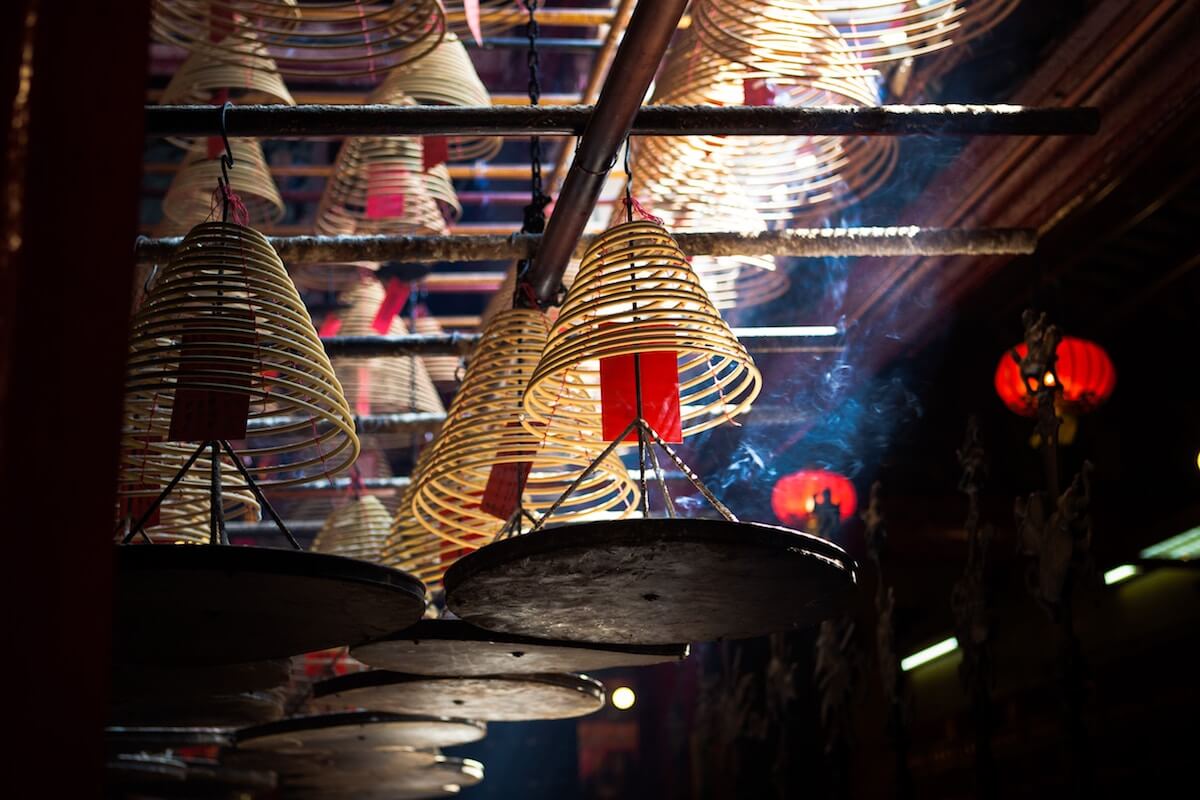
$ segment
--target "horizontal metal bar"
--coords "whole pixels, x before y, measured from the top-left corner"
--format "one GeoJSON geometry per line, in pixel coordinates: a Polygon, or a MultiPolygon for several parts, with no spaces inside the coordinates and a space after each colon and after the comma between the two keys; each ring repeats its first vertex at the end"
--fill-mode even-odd
{"type": "MultiPolygon", "coordinates": [[[[225,528],[228,536],[253,536],[278,535],[280,529],[271,521],[235,521],[225,521],[225,528]]],[[[288,528],[293,534],[309,536],[318,533],[324,524],[324,520],[285,520],[288,528]]]]}
{"type": "Polygon", "coordinates": [[[467,355],[478,341],[479,334],[442,333],[438,334],[420,334],[326,337],[321,340],[329,357],[355,356],[360,357],[415,355],[427,356],[438,355],[467,355]]]}
{"type": "MultiPolygon", "coordinates": [[[[600,49],[604,42],[599,39],[552,37],[539,37],[537,41],[538,47],[561,52],[590,52],[600,49]]],[[[485,38],[481,45],[477,45],[472,37],[467,37],[461,40],[468,49],[497,49],[528,48],[529,40],[523,37],[495,37],[485,38]]]]}
{"type": "MultiPolygon", "coordinates": [[[[680,232],[673,235],[686,255],[746,256],[759,255],[815,257],[855,256],[968,255],[1029,254],[1036,249],[1037,235],[1033,229],[942,229],[902,226],[857,228],[804,228],[755,232],[680,232]]],[[[526,259],[536,252],[542,238],[538,234],[422,236],[309,236],[267,237],[285,263],[319,263],[353,261],[457,262],[526,259]]],[[[163,262],[169,258],[182,237],[138,240],[136,256],[142,262],[163,262]]],[[[575,250],[575,258],[581,257],[595,236],[584,235],[575,250]]]]}
{"type": "MultiPolygon", "coordinates": [[[[436,431],[445,420],[445,414],[429,412],[377,414],[369,415],[355,415],[356,430],[360,434],[376,434],[380,433],[436,431]]],[[[247,427],[249,431],[278,425],[291,424],[301,421],[299,417],[264,417],[249,419],[247,427]]]]}
{"type": "MultiPolygon", "coordinates": [[[[1096,133],[1100,114],[1096,108],[1031,108],[1007,105],[944,105],[857,107],[680,106],[659,105],[641,107],[630,131],[635,135],[804,135],[891,136],[914,135],[1071,135],[1096,133]]],[[[273,138],[371,135],[469,135],[524,136],[535,134],[582,135],[594,108],[590,106],[494,106],[478,107],[369,105],[246,105],[230,107],[225,117],[229,136],[273,138]]],[[[220,134],[221,107],[207,105],[146,106],[145,131],[148,136],[208,136],[220,134]]]]}

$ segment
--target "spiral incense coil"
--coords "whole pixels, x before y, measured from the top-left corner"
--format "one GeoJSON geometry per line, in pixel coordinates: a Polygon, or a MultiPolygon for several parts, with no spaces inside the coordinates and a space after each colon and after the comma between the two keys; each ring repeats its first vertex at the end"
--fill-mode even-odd
{"type": "Polygon", "coordinates": [[[168,441],[174,422],[189,430],[213,425],[202,418],[207,405],[222,405],[227,415],[241,416],[237,404],[247,397],[248,430],[243,440],[230,441],[251,474],[263,485],[290,485],[336,475],[354,463],[359,451],[353,416],[306,309],[275,251],[259,232],[236,224],[212,222],[196,226],[185,238],[159,276],[133,319],[125,387],[124,451],[151,484],[168,482],[196,446],[195,441],[168,441]]]}
{"type": "MultiPolygon", "coordinates": [[[[231,63],[200,53],[190,54],[170,80],[158,102],[165,105],[220,104],[229,100],[242,104],[296,104],[262,43],[254,40],[240,40],[229,43],[230,52],[242,63],[231,63]]],[[[175,136],[166,139],[180,147],[191,150],[205,146],[205,139],[175,136]]]]}
{"type": "MultiPolygon", "coordinates": [[[[357,414],[414,412],[443,413],[445,409],[421,358],[413,356],[340,357],[332,358],[332,364],[347,401],[357,414]]],[[[374,279],[360,282],[339,298],[348,307],[336,313],[341,321],[339,336],[376,335],[373,323],[386,293],[381,283],[374,279]]],[[[399,315],[391,319],[386,335],[404,335],[409,331],[399,315]]]]}
{"type": "MultiPolygon", "coordinates": [[[[457,384],[459,374],[463,361],[460,357],[452,355],[445,356],[423,356],[422,360],[430,378],[434,383],[457,384]]],[[[419,334],[432,335],[443,334],[444,330],[438,321],[422,307],[418,312],[413,321],[413,331],[419,334]]]]}
{"type": "MultiPolygon", "coordinates": [[[[546,386],[546,394],[561,412],[550,424],[533,433],[520,423],[522,394],[547,338],[548,322],[539,311],[513,308],[495,315],[480,338],[443,426],[432,446],[413,499],[413,512],[426,530],[466,547],[474,547],[498,534],[506,522],[480,507],[489,505],[487,488],[494,469],[501,469],[516,484],[519,463],[533,464],[524,483],[524,508],[535,515],[549,508],[581,472],[600,456],[606,445],[600,435],[599,411],[585,405],[593,389],[565,370],[554,387],[546,386]]],[[[604,511],[625,517],[634,507],[639,493],[618,457],[611,452],[556,512],[555,520],[568,521],[604,511]]]]}
{"type": "MultiPolygon", "coordinates": [[[[729,192],[737,189],[746,196],[763,222],[792,221],[818,208],[823,212],[855,202],[873,192],[889,177],[897,162],[898,144],[888,137],[739,137],[695,136],[691,137],[642,137],[636,145],[637,171],[644,182],[646,195],[658,201],[675,195],[674,185],[683,184],[705,192],[729,192]]],[[[757,83],[770,91],[774,106],[831,105],[875,105],[879,100],[877,76],[847,61],[838,75],[799,78],[764,68],[754,69],[728,60],[706,48],[694,33],[686,32],[669,51],[651,102],[673,104],[738,105],[746,101],[747,87],[757,83]]]]}
{"type": "Polygon", "coordinates": [[[732,0],[697,0],[692,9],[693,21],[699,36],[715,51],[735,61],[757,67],[766,62],[781,73],[802,76],[836,72],[841,65],[831,62],[830,52],[848,52],[859,64],[876,65],[918,56],[951,46],[967,12],[961,0],[732,0]]]}
{"type": "MultiPolygon", "coordinates": [[[[761,376],[749,355],[717,312],[677,244],[662,225],[648,220],[637,220],[612,227],[595,239],[582,260],[578,274],[568,293],[524,396],[525,424],[552,428],[556,419],[564,415],[560,387],[569,376],[598,371],[597,359],[654,352],[677,353],[682,433],[686,436],[717,426],[748,410],[761,388],[761,376]]],[[[585,398],[571,397],[578,405],[574,412],[600,415],[600,396],[590,392],[585,398]]]]}
{"type": "Polygon", "coordinates": [[[344,292],[367,280],[374,280],[373,275],[379,268],[378,262],[350,262],[348,263],[294,263],[287,266],[289,274],[298,288],[312,291],[335,292],[344,292]]]}
{"type": "MultiPolygon", "coordinates": [[[[398,68],[390,73],[385,81],[369,95],[368,103],[399,104],[398,98],[410,98],[423,105],[442,105],[466,107],[492,106],[491,97],[480,78],[463,44],[455,34],[449,33],[433,51],[418,63],[398,68]]],[[[495,156],[503,145],[503,138],[487,136],[447,136],[448,158],[451,162],[471,161],[485,161],[495,156]]]]}
{"type": "Polygon", "coordinates": [[[438,0],[400,0],[396,2],[372,4],[339,0],[312,2],[293,0],[155,0],[152,7],[151,31],[158,40],[235,65],[265,67],[273,60],[280,74],[314,79],[385,74],[395,67],[422,59],[436,47],[445,33],[445,15],[438,0]],[[269,48],[266,56],[245,49],[245,42],[260,42],[269,48]]]}
{"type": "Polygon", "coordinates": [[[353,137],[345,141],[338,155],[333,174],[327,182],[318,212],[316,226],[318,233],[332,235],[347,234],[433,235],[446,233],[447,225],[437,200],[431,193],[423,168],[420,137],[353,137]]]}
{"type": "MultiPolygon", "coordinates": [[[[214,194],[221,176],[220,156],[210,159],[204,151],[190,151],[175,176],[163,200],[164,219],[169,226],[190,228],[206,220],[221,217],[220,199],[214,200],[214,194]]],[[[265,159],[261,144],[256,139],[234,139],[231,143],[235,164],[228,171],[231,188],[246,208],[250,225],[259,225],[277,221],[284,215],[285,207],[265,159]]]]}
{"type": "MultiPolygon", "coordinates": [[[[402,495],[397,512],[392,522],[390,533],[382,551],[381,561],[384,565],[407,572],[415,576],[425,584],[431,597],[443,590],[442,581],[445,571],[459,558],[476,548],[462,546],[429,530],[419,522],[413,511],[413,499],[426,461],[432,449],[426,449],[421,453],[412,472],[412,481],[402,495]]],[[[487,541],[481,537],[480,545],[487,541]]]]}
{"type": "Polygon", "coordinates": [[[456,222],[460,220],[463,212],[463,208],[453,187],[453,183],[448,168],[445,164],[438,164],[423,173],[426,189],[431,197],[436,201],[444,219],[450,222],[456,222]]]}
{"type": "Polygon", "coordinates": [[[380,500],[370,495],[364,495],[353,499],[331,512],[312,543],[311,550],[375,563],[379,562],[382,549],[390,531],[391,515],[380,500]]]}
{"type": "MultiPolygon", "coordinates": [[[[144,525],[143,530],[153,543],[184,544],[209,544],[211,540],[210,515],[211,504],[210,459],[198,459],[184,479],[160,504],[157,523],[144,525]]],[[[259,503],[237,473],[222,473],[222,506],[224,519],[258,518],[259,503]]],[[[140,497],[146,505],[161,493],[162,486],[150,486],[132,479],[135,474],[123,457],[118,495],[124,501],[140,497]]],[[[140,514],[139,507],[133,505],[125,515],[132,524],[140,514]]],[[[120,542],[124,535],[124,530],[119,530],[115,538],[120,542]]],[[[137,543],[144,541],[139,534],[132,542],[137,543]]]]}

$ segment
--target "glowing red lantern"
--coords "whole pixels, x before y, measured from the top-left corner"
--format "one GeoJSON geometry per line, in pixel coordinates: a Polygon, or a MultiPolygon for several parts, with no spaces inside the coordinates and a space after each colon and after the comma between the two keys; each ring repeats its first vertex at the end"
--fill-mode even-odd
{"type": "Polygon", "coordinates": [[[781,478],[775,485],[772,492],[771,503],[774,514],[785,524],[794,527],[803,527],[813,515],[816,503],[826,489],[830,490],[831,502],[839,506],[840,517],[843,522],[850,518],[856,510],[857,496],[853,483],[847,478],[834,472],[814,469],[800,471],[781,478]]]}
{"type": "MultiPolygon", "coordinates": [[[[1055,372],[1061,385],[1060,402],[1064,409],[1078,413],[1088,413],[1103,404],[1113,392],[1116,382],[1116,371],[1107,353],[1096,343],[1073,337],[1063,337],[1057,349],[1057,362],[1055,372]]],[[[997,393],[1009,409],[1024,416],[1035,416],[1037,404],[1025,387],[1017,362],[1006,351],[997,367],[994,380],[997,393]]],[[[1028,347],[1023,343],[1014,348],[1019,356],[1024,357],[1028,347]]],[[[1044,380],[1053,381],[1055,376],[1047,374],[1044,380]]]]}

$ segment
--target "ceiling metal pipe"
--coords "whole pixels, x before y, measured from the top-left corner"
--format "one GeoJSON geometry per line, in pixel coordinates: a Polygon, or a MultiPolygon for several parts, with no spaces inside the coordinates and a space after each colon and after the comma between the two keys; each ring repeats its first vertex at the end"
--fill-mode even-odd
{"type": "MultiPolygon", "coordinates": [[[[602,94],[595,106],[492,106],[476,107],[365,105],[234,105],[226,114],[227,132],[231,137],[302,138],[414,135],[472,135],[513,137],[585,134],[594,117],[604,138],[584,151],[586,135],[575,160],[582,166],[606,174],[616,153],[603,158],[616,132],[638,135],[873,136],[1040,136],[1093,134],[1099,127],[1099,111],[1088,107],[1027,107],[1007,105],[943,105],[855,107],[684,106],[666,105],[613,109],[602,94]],[[614,130],[611,113],[624,111],[614,130]]],[[[220,135],[220,107],[207,105],[145,106],[145,134],[151,137],[220,135]]],[[[630,74],[615,60],[612,73],[623,92],[631,96],[635,89],[630,74]]]]}
{"type": "Polygon", "coordinates": [[[539,302],[550,303],[557,294],[568,262],[584,230],[610,172],[624,143],[687,5],[687,0],[641,0],[634,10],[585,129],[576,149],[575,156],[547,225],[541,247],[532,262],[526,278],[539,302]]]}

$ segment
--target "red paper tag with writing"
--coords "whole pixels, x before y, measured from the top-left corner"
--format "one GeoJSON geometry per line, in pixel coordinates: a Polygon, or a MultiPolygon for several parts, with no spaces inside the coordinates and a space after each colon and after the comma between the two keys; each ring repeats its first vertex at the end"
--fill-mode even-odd
{"type": "Polygon", "coordinates": [[[318,330],[318,335],[323,338],[336,336],[342,326],[342,320],[336,315],[330,313],[322,322],[321,326],[318,330]]]}
{"type": "Polygon", "coordinates": [[[222,316],[229,321],[230,330],[220,331],[210,330],[214,318],[185,322],[179,368],[179,384],[172,409],[168,441],[197,441],[221,439],[245,439],[249,411],[250,395],[248,391],[215,390],[186,384],[219,383],[229,387],[250,388],[254,371],[253,362],[232,362],[224,359],[231,357],[248,358],[246,351],[233,348],[229,345],[255,342],[253,312],[228,310],[222,316]],[[203,324],[204,330],[194,330],[203,324]]]}
{"type": "Polygon", "coordinates": [[[744,104],[748,106],[770,106],[774,105],[775,94],[774,89],[762,77],[743,81],[744,104]]]}
{"type": "Polygon", "coordinates": [[[405,208],[405,191],[408,186],[408,171],[402,168],[384,164],[372,164],[367,166],[367,185],[366,218],[371,219],[386,219],[402,216],[405,208]]]}
{"type": "Polygon", "coordinates": [[[464,0],[463,7],[468,28],[473,38],[477,45],[482,45],[482,36],[480,18],[479,0],[464,0]]]}
{"type": "Polygon", "coordinates": [[[394,277],[389,279],[386,285],[385,295],[380,305],[372,324],[372,330],[381,335],[386,335],[389,331],[396,316],[403,308],[409,296],[411,289],[410,284],[394,277]]]}
{"type": "MultiPolygon", "coordinates": [[[[665,442],[682,443],[677,354],[672,352],[648,352],[639,354],[641,381],[643,417],[665,442]]],[[[602,436],[607,441],[615,440],[636,417],[636,392],[633,354],[600,358],[600,379],[602,414],[602,436]]],[[[623,441],[637,441],[637,432],[631,429],[623,441]]]]}
{"type": "MultiPolygon", "coordinates": [[[[506,521],[517,508],[520,496],[520,490],[524,485],[532,468],[532,461],[522,461],[510,463],[493,464],[480,505],[480,510],[506,521]]],[[[531,441],[529,447],[498,452],[498,456],[526,456],[532,458],[535,451],[535,443],[531,441]]],[[[506,428],[520,427],[520,423],[514,419],[506,424],[506,428]]]]}
{"type": "Polygon", "coordinates": [[[427,171],[448,161],[448,139],[444,136],[424,136],[422,142],[423,146],[422,159],[423,169],[427,171]]]}

